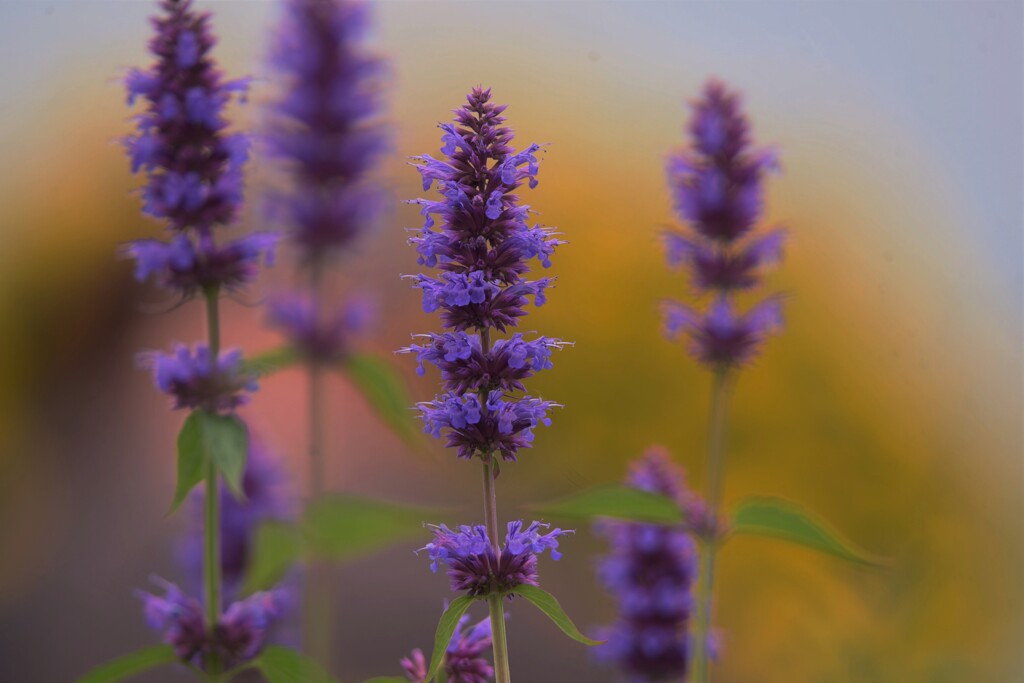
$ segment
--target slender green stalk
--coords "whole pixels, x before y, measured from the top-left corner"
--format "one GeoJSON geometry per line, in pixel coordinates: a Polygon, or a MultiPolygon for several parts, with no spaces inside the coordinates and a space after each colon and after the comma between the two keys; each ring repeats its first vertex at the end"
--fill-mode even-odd
{"type": "MultiPolygon", "coordinates": [[[[495,676],[495,683],[511,683],[504,613],[503,596],[496,594],[488,596],[488,602],[492,636],[495,676]]],[[[486,526],[495,554],[500,556],[496,495],[493,469],[491,460],[492,454],[488,454],[483,466],[484,484],[485,516],[486,526]]]]}
{"type": "MultiPolygon", "coordinates": [[[[308,579],[305,584],[303,593],[306,628],[306,649],[308,655],[330,671],[331,667],[332,596],[329,565],[315,559],[310,562],[308,579]]],[[[308,419],[309,481],[308,486],[309,500],[314,501],[324,493],[326,472],[324,453],[325,439],[325,420],[326,370],[318,359],[310,358],[307,362],[308,388],[308,419]]],[[[309,265],[309,291],[314,318],[314,327],[320,326],[322,312],[323,260],[314,256],[309,265]]]]}
{"type": "Polygon", "coordinates": [[[483,465],[485,513],[485,525],[495,553],[500,555],[500,543],[498,539],[498,526],[496,494],[492,459],[493,455],[488,454],[483,465]]]}
{"type": "Polygon", "coordinates": [[[495,683],[510,683],[510,673],[507,648],[506,631],[503,604],[503,597],[495,594],[488,597],[495,667],[495,683]]]}
{"type": "MultiPolygon", "coordinates": [[[[728,371],[719,369],[713,375],[708,447],[707,474],[707,501],[710,518],[717,521],[722,495],[725,460],[725,428],[728,399],[728,371]]],[[[711,630],[714,574],[718,540],[712,533],[703,539],[703,551],[701,555],[700,583],[698,589],[697,621],[695,635],[694,683],[710,683],[710,658],[708,650],[708,640],[711,630]]]]}
{"type": "Polygon", "coordinates": [[[208,339],[208,344],[212,355],[215,359],[219,354],[220,346],[219,296],[219,289],[215,287],[204,289],[206,304],[208,339]]]}
{"type": "MultiPolygon", "coordinates": [[[[308,443],[310,463],[309,476],[309,494],[314,499],[324,492],[325,467],[323,450],[324,446],[324,415],[325,373],[321,363],[315,358],[311,357],[307,363],[309,386],[308,404],[309,416],[309,426],[308,443]]],[[[323,269],[322,260],[314,257],[309,266],[311,304],[313,308],[314,328],[321,324],[322,309],[323,269]]]]}
{"type": "MultiPolygon", "coordinates": [[[[206,603],[206,627],[209,633],[215,629],[221,613],[220,505],[219,488],[219,475],[216,465],[212,461],[207,464],[205,479],[204,506],[204,556],[203,573],[206,603]]],[[[213,362],[218,358],[220,345],[219,302],[219,292],[217,288],[209,288],[205,292],[207,319],[208,342],[213,362]]],[[[206,671],[215,679],[222,671],[222,664],[218,654],[210,652],[206,661],[206,671]]]]}

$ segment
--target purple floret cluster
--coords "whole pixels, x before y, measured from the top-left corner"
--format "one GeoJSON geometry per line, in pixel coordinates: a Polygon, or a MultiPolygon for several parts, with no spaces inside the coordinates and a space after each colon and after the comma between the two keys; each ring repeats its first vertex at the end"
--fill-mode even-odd
{"type": "Polygon", "coordinates": [[[264,648],[268,630],[280,616],[285,597],[281,591],[260,592],[229,605],[211,631],[205,626],[201,602],[185,593],[175,584],[159,579],[153,579],[165,592],[162,596],[143,591],[137,592],[143,602],[146,621],[149,627],[161,633],[165,642],[173,647],[175,654],[182,660],[202,669],[210,654],[216,654],[228,669],[252,659],[264,648]]]}
{"type": "Polygon", "coordinates": [[[523,185],[536,186],[539,145],[531,145],[519,152],[510,146],[514,133],[503,123],[505,106],[492,103],[490,90],[474,87],[451,123],[442,124],[442,160],[426,155],[414,158],[426,191],[437,185],[440,200],[416,199],[426,222],[409,240],[419,253],[418,264],[440,269],[436,277],[423,274],[408,276],[421,291],[424,312],[441,311],[442,323],[452,331],[424,336],[424,342],[401,350],[417,355],[421,375],[426,362],[440,368],[446,392],[418,406],[427,432],[439,438],[445,432],[448,446],[458,449],[459,458],[479,457],[488,462],[495,453],[507,462],[516,460],[519,449],[531,446],[535,426],[550,423],[548,412],[558,404],[529,396],[514,398],[509,393],[524,390],[522,381],[538,371],[551,367],[551,350],[565,345],[561,341],[542,337],[528,341],[520,334],[491,343],[491,331],[505,332],[524,316],[530,300],[541,306],[552,279],[524,280],[532,258],[548,267],[553,250],[562,242],[549,227],[528,224],[530,208],[519,203],[518,189],[523,185]]]}
{"type": "Polygon", "coordinates": [[[183,344],[176,344],[174,353],[150,352],[140,354],[139,359],[143,366],[152,370],[157,388],[174,399],[174,409],[202,409],[212,413],[223,413],[232,411],[248,401],[247,393],[257,391],[258,385],[255,375],[246,371],[241,352],[235,349],[224,351],[215,359],[209,347],[203,344],[197,344],[194,350],[183,344]]]}
{"type": "Polygon", "coordinates": [[[722,370],[747,363],[758,354],[766,337],[782,325],[781,301],[771,296],[742,313],[737,310],[736,296],[759,285],[764,269],[780,261],[786,233],[778,229],[756,234],[755,229],[764,212],[763,183],[766,173],[778,171],[778,164],[773,151],[753,148],[749,124],[741,109],[739,96],[714,79],[707,84],[700,99],[695,102],[689,128],[691,145],[670,157],[667,172],[677,214],[687,227],[665,232],[669,265],[688,269],[695,291],[712,295],[714,299],[704,312],[672,300],[663,305],[668,337],[688,336],[690,353],[707,367],[722,370]]]}
{"type": "Polygon", "coordinates": [[[137,261],[136,276],[140,281],[152,278],[158,285],[187,297],[199,291],[220,288],[236,290],[254,278],[260,261],[272,262],[276,236],[262,232],[217,245],[212,228],[232,223],[242,206],[243,168],[249,153],[248,137],[238,132],[228,133],[224,110],[233,97],[244,95],[249,83],[246,79],[226,81],[209,54],[216,41],[210,29],[208,15],[194,11],[191,0],[164,0],[161,4],[163,15],[152,19],[156,34],[148,47],[157,60],[149,69],[131,69],[125,80],[129,106],[143,100],[146,108],[134,117],[135,131],[125,139],[133,171],[145,173],[147,181],[143,191],[143,212],[166,223],[171,236],[169,240],[142,240],[126,246],[125,253],[137,261]]]}
{"type": "Polygon", "coordinates": [[[261,232],[247,235],[220,245],[215,244],[210,235],[203,235],[194,240],[185,234],[177,234],[167,242],[156,239],[137,240],[125,246],[124,253],[136,261],[135,276],[139,282],[151,280],[166,290],[177,292],[186,297],[190,297],[210,287],[219,287],[229,291],[238,291],[257,277],[259,265],[273,266],[275,258],[275,250],[280,236],[274,233],[261,232]]]}
{"type": "Polygon", "coordinates": [[[538,585],[537,556],[549,549],[553,560],[562,557],[558,551],[559,537],[574,532],[557,528],[545,533],[550,525],[534,522],[524,528],[522,521],[508,522],[504,545],[497,552],[484,525],[471,526],[463,525],[451,530],[447,525],[431,526],[435,536],[434,541],[424,547],[431,561],[431,570],[437,572],[444,564],[453,590],[475,596],[483,596],[495,593],[506,594],[520,584],[538,585]]]}
{"type": "Polygon", "coordinates": [[[629,680],[639,683],[685,680],[691,655],[690,621],[694,603],[692,588],[698,573],[698,557],[694,534],[700,528],[709,526],[708,515],[702,501],[686,489],[682,470],[671,463],[667,453],[659,449],[652,449],[632,464],[627,483],[633,487],[669,497],[679,505],[684,514],[685,523],[676,527],[636,523],[604,522],[599,529],[611,544],[611,553],[600,563],[599,572],[600,579],[616,597],[619,609],[619,620],[605,632],[607,643],[598,650],[599,656],[614,663],[627,674],[629,680]]]}
{"type": "Polygon", "coordinates": [[[376,315],[375,307],[366,298],[352,297],[340,307],[330,312],[320,312],[312,294],[300,292],[278,294],[267,302],[268,321],[274,327],[284,332],[292,348],[307,360],[329,363],[342,359],[350,351],[353,340],[366,332],[376,315]]]}
{"type": "MultiPolygon", "coordinates": [[[[465,614],[460,620],[445,654],[444,671],[448,683],[490,683],[493,679],[494,670],[486,656],[492,645],[492,637],[490,621],[486,618],[470,626],[471,617],[465,614]]],[[[412,683],[424,683],[428,673],[428,663],[421,649],[416,649],[400,661],[407,679],[412,683]]]]}

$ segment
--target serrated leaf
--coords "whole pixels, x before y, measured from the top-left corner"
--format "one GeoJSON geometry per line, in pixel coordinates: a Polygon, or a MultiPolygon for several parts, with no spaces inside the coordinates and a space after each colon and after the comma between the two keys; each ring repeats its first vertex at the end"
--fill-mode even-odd
{"type": "Polygon", "coordinates": [[[279,646],[268,646],[254,661],[256,668],[262,673],[269,683],[336,683],[317,662],[291,649],[279,646]]]}
{"type": "Polygon", "coordinates": [[[202,442],[202,434],[198,412],[193,412],[186,419],[177,437],[177,480],[174,498],[169,512],[174,512],[186,498],[191,491],[204,477],[207,461],[205,457],[202,442]]]}
{"type": "Polygon", "coordinates": [[[343,368],[347,376],[366,398],[370,405],[378,415],[396,434],[409,443],[415,443],[419,436],[419,432],[410,409],[412,401],[408,396],[403,381],[390,364],[377,357],[366,354],[353,354],[346,357],[343,368]]]}
{"type": "Polygon", "coordinates": [[[574,640],[589,646],[602,645],[605,641],[592,640],[583,635],[564,611],[555,597],[537,586],[523,584],[510,591],[524,598],[535,606],[542,612],[567,635],[574,640]]]}
{"type": "Polygon", "coordinates": [[[431,683],[445,662],[445,654],[461,619],[475,600],[472,596],[461,596],[450,603],[448,607],[440,618],[435,635],[434,647],[427,676],[423,683],[431,683]]]}
{"type": "Polygon", "coordinates": [[[268,590],[277,584],[302,553],[302,542],[299,529],[295,525],[279,521],[266,521],[258,527],[252,547],[249,564],[243,585],[243,593],[248,594],[261,590],[268,590]]]}
{"type": "Polygon", "coordinates": [[[246,373],[265,376],[284,369],[297,363],[300,359],[299,355],[291,346],[285,346],[273,349],[248,358],[243,362],[246,373]]]}
{"type": "Polygon", "coordinates": [[[828,523],[796,504],[782,499],[766,497],[745,499],[737,505],[732,522],[732,532],[740,534],[751,534],[781,538],[834,556],[858,564],[874,566],[881,563],[833,530],[828,523]]]}
{"type": "Polygon", "coordinates": [[[532,505],[531,509],[545,516],[581,519],[610,518],[640,522],[662,524],[680,524],[683,520],[683,514],[678,504],[670,498],[621,484],[609,484],[592,488],[554,502],[532,505]]]}
{"type": "Polygon", "coordinates": [[[432,511],[366,498],[342,494],[329,494],[312,501],[307,508],[303,529],[311,552],[337,560],[346,559],[375,551],[403,538],[413,537],[422,534],[423,521],[431,516],[432,511]]]}
{"type": "Polygon", "coordinates": [[[178,659],[170,645],[155,645],[119,657],[100,665],[76,680],[76,683],[116,683],[143,672],[161,666],[176,663],[178,659]]]}

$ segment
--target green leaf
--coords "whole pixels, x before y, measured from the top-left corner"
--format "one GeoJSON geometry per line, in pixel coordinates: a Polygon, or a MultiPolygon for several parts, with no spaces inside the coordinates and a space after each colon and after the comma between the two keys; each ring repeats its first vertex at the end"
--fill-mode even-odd
{"type": "Polygon", "coordinates": [[[261,590],[266,590],[276,585],[302,553],[302,542],[298,528],[291,524],[278,521],[266,521],[258,527],[252,549],[248,568],[243,585],[243,593],[248,594],[261,590]]]}
{"type": "Polygon", "coordinates": [[[826,522],[810,512],[791,502],[782,499],[766,497],[757,497],[741,501],[733,514],[732,531],[738,534],[750,534],[782,538],[854,563],[865,565],[879,565],[880,562],[830,528],[826,522]]]}
{"type": "Polygon", "coordinates": [[[683,520],[683,514],[678,504],[670,498],[621,484],[610,484],[592,488],[554,502],[530,506],[538,513],[547,516],[579,519],[610,518],[640,522],[666,524],[680,524],[683,520]]]}
{"type": "Polygon", "coordinates": [[[296,363],[300,360],[299,354],[290,346],[283,346],[245,359],[244,367],[246,372],[260,376],[265,376],[286,368],[296,363]]]}
{"type": "Polygon", "coordinates": [[[452,601],[439,620],[435,636],[434,647],[427,676],[423,683],[431,683],[445,662],[445,654],[460,620],[475,600],[472,596],[462,596],[452,601]]]}
{"type": "Polygon", "coordinates": [[[376,551],[399,540],[418,536],[423,533],[423,520],[436,515],[435,511],[343,494],[329,494],[311,501],[300,525],[277,521],[266,521],[258,528],[248,571],[243,585],[245,593],[268,589],[278,582],[297,559],[305,553],[335,561],[347,560],[376,551]]]}
{"type": "Polygon", "coordinates": [[[202,431],[198,412],[193,412],[186,419],[179,433],[177,440],[178,457],[177,462],[177,480],[176,489],[170,512],[174,512],[180,505],[191,491],[204,477],[206,461],[202,441],[202,431]]]}
{"type": "Polygon", "coordinates": [[[243,499],[242,481],[248,450],[248,431],[244,423],[235,415],[217,415],[198,409],[189,417],[197,420],[200,440],[199,444],[206,462],[212,461],[224,475],[226,481],[238,499],[243,499]]]}
{"type": "Polygon", "coordinates": [[[334,683],[334,679],[330,677],[318,663],[291,649],[279,646],[268,646],[254,662],[256,667],[265,677],[268,683],[334,683]]]}
{"type": "Polygon", "coordinates": [[[408,396],[402,379],[389,364],[377,357],[366,354],[352,354],[346,358],[343,368],[349,378],[365,397],[381,419],[401,438],[410,443],[415,443],[419,437],[419,431],[413,419],[410,408],[412,401],[408,396]]]}
{"type": "Polygon", "coordinates": [[[329,494],[312,501],[307,508],[304,524],[305,536],[313,553],[335,559],[346,559],[375,551],[403,538],[414,537],[423,533],[423,520],[431,516],[433,511],[343,494],[329,494]]]}
{"type": "Polygon", "coordinates": [[[564,611],[554,596],[538,587],[526,584],[515,587],[511,592],[525,598],[544,613],[556,625],[567,635],[574,640],[589,646],[601,645],[605,642],[590,639],[583,635],[564,611]]]}
{"type": "Polygon", "coordinates": [[[409,683],[408,679],[404,677],[376,677],[363,682],[366,683],[409,683]]]}
{"type": "Polygon", "coordinates": [[[114,659],[99,666],[77,679],[76,683],[115,683],[153,668],[179,662],[170,645],[156,645],[139,650],[114,659]]]}
{"type": "Polygon", "coordinates": [[[248,433],[244,423],[235,415],[220,416],[201,410],[195,410],[186,419],[177,439],[178,457],[178,473],[176,490],[171,512],[177,509],[191,491],[204,477],[207,464],[211,462],[223,473],[228,484],[238,497],[242,497],[242,479],[248,448],[248,433]]]}

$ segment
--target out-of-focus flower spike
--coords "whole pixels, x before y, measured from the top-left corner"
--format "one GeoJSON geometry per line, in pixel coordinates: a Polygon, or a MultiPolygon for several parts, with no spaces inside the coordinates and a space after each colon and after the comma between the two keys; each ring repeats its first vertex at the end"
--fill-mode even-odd
{"type": "Polygon", "coordinates": [[[286,164],[293,181],[288,192],[279,199],[293,228],[291,238],[299,246],[306,261],[342,250],[364,233],[381,205],[379,194],[368,183],[369,175],[388,145],[387,129],[380,120],[382,61],[367,50],[362,41],[369,22],[369,5],[359,0],[286,0],[270,60],[285,85],[280,96],[272,105],[273,116],[265,136],[272,153],[286,164]]]}
{"type": "Polygon", "coordinates": [[[669,265],[688,269],[695,290],[715,297],[705,313],[672,301],[663,306],[667,337],[689,336],[691,354],[707,366],[719,370],[740,366],[757,355],[767,335],[781,327],[781,309],[778,299],[773,298],[744,315],[736,314],[733,294],[759,287],[764,270],[781,260],[787,233],[779,228],[762,234],[752,233],[763,212],[763,175],[778,170],[778,161],[774,150],[752,148],[749,123],[742,111],[739,96],[714,79],[706,85],[701,97],[692,104],[693,113],[689,126],[691,145],[671,156],[667,171],[677,210],[687,229],[668,229],[664,234],[669,265]]]}
{"type": "Polygon", "coordinates": [[[697,549],[693,534],[709,524],[702,501],[687,489],[682,470],[671,462],[666,451],[654,447],[631,464],[626,483],[634,487],[673,498],[685,514],[686,523],[677,527],[620,522],[602,522],[597,530],[609,540],[611,548],[599,567],[599,577],[618,602],[619,619],[603,633],[608,642],[597,650],[598,657],[617,665],[630,680],[640,683],[685,680],[692,654],[692,647],[689,629],[693,603],[692,588],[697,575],[697,549]]]}
{"type": "Polygon", "coordinates": [[[247,157],[240,153],[241,137],[224,132],[228,124],[222,113],[232,97],[244,91],[247,80],[226,81],[209,54],[216,40],[209,27],[209,15],[194,11],[191,0],[164,0],[160,4],[163,14],[152,21],[157,31],[149,46],[157,61],[147,70],[133,69],[124,77],[128,104],[133,106],[139,98],[146,102],[146,111],[135,118],[136,131],[124,140],[132,160],[133,172],[145,171],[147,179],[145,211],[154,217],[166,219],[172,228],[179,230],[191,228],[204,232],[215,226],[231,223],[241,207],[241,167],[247,157]]]}

